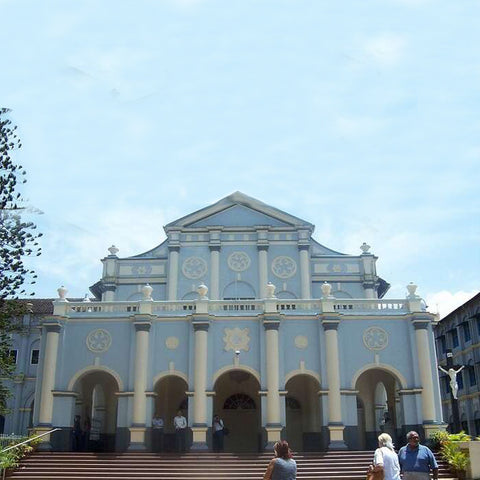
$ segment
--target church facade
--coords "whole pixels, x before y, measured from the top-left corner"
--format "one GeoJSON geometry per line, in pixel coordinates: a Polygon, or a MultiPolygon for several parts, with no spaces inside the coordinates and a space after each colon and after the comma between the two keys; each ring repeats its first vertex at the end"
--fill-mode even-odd
{"type": "Polygon", "coordinates": [[[238,192],[165,226],[166,241],[146,253],[126,258],[118,257],[119,249],[112,246],[103,261],[103,277],[90,288],[95,298],[69,302],[65,286],[58,289],[59,298],[53,302],[53,313],[42,317],[32,423],[38,432],[61,428],[44,439],[43,448],[69,449],[74,415],[89,419],[91,439],[101,441],[105,450],[153,450],[151,421],[154,414],[164,418],[166,450],[174,437],[173,418],[180,409],[187,418],[190,448],[200,450],[211,448],[213,414],[218,414],[230,431],[224,442],[228,451],[258,451],[285,437],[296,451],[375,447],[376,437],[383,430],[398,438],[413,428],[427,436],[435,429],[444,428],[432,328],[436,320],[416,293],[416,285],[408,284],[405,299],[384,300],[389,284],[376,274],[376,258],[365,243],[357,255],[341,254],[322,245],[312,238],[314,225],[238,192]]]}

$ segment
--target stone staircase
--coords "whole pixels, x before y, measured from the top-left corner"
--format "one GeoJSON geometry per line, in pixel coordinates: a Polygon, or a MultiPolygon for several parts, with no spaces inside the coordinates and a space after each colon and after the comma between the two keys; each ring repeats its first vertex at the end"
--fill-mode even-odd
{"type": "MultiPolygon", "coordinates": [[[[272,455],[268,454],[246,454],[238,455],[227,453],[218,454],[208,453],[197,454],[189,453],[178,456],[170,454],[138,453],[97,453],[37,452],[23,460],[16,470],[8,474],[6,478],[29,480],[51,479],[58,480],[102,479],[117,480],[145,480],[149,479],[184,480],[206,479],[211,480],[261,480],[272,455]]],[[[297,479],[365,480],[367,468],[373,457],[373,451],[336,451],[321,453],[298,453],[294,455],[298,468],[297,479]]],[[[444,464],[440,461],[440,479],[454,479],[444,464]]]]}

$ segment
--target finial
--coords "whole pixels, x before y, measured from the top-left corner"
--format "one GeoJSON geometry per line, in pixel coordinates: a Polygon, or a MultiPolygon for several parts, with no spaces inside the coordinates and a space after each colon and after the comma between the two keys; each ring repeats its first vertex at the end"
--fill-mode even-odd
{"type": "Polygon", "coordinates": [[[208,291],[208,287],[204,284],[203,283],[197,287],[197,292],[199,295],[201,300],[206,300],[208,299],[207,295],[208,291]]]}
{"type": "Polygon", "coordinates": [[[326,281],[321,285],[322,297],[323,299],[331,298],[331,292],[332,286],[326,281]]]}
{"type": "Polygon", "coordinates": [[[148,283],[142,287],[143,300],[152,300],[151,294],[152,294],[153,289],[148,283]]]}
{"type": "Polygon", "coordinates": [[[86,293],[83,299],[83,302],[90,302],[90,300],[87,293],[86,293]]]}
{"type": "Polygon", "coordinates": [[[366,242],[362,242],[364,243],[360,246],[361,251],[362,249],[362,254],[368,254],[371,247],[371,246],[366,243],[366,242]]]}
{"type": "Polygon", "coordinates": [[[411,282],[406,286],[408,293],[407,298],[414,299],[419,298],[419,296],[415,294],[418,287],[417,285],[412,282],[411,282]]]}
{"type": "Polygon", "coordinates": [[[110,254],[109,256],[117,256],[117,254],[119,251],[119,249],[114,245],[112,245],[112,246],[108,248],[108,250],[110,254]]]}
{"type": "Polygon", "coordinates": [[[66,298],[65,298],[68,291],[63,285],[57,289],[58,295],[59,297],[59,301],[67,301],[66,298]]]}
{"type": "Polygon", "coordinates": [[[267,298],[276,298],[275,295],[275,291],[276,287],[273,283],[269,282],[268,282],[266,286],[266,294],[267,298]]]}

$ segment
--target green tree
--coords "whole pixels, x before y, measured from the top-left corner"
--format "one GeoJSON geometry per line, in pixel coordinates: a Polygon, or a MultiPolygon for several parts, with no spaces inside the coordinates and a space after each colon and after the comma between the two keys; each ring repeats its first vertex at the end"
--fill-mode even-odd
{"type": "Polygon", "coordinates": [[[25,212],[25,203],[20,188],[26,181],[26,173],[23,167],[15,163],[11,154],[22,146],[16,132],[17,128],[9,118],[10,109],[0,108],[0,159],[1,163],[0,172],[0,415],[6,411],[6,403],[9,393],[6,381],[12,377],[15,367],[11,353],[11,334],[22,330],[22,317],[28,310],[28,303],[24,301],[19,301],[17,296],[26,295],[26,286],[35,283],[36,276],[34,272],[24,264],[26,256],[40,255],[41,251],[38,240],[42,233],[36,233],[36,224],[23,220],[22,216],[25,212]]]}

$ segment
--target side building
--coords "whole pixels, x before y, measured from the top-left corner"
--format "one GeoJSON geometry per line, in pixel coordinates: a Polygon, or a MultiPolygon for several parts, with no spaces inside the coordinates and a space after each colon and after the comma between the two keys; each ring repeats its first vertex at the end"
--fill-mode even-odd
{"type": "MultiPolygon", "coordinates": [[[[447,358],[447,352],[451,352],[453,356],[453,362],[456,369],[465,366],[457,375],[459,417],[461,429],[473,436],[480,436],[480,292],[471,299],[442,319],[435,328],[435,334],[439,364],[446,370],[447,358]]],[[[453,416],[450,392],[450,379],[448,375],[440,372],[440,383],[442,399],[443,417],[448,422],[451,432],[453,428],[453,416]]]]}
{"type": "Polygon", "coordinates": [[[189,444],[194,451],[211,448],[212,415],[219,414],[231,432],[225,439],[225,449],[236,452],[260,450],[285,437],[296,451],[374,448],[377,435],[383,430],[402,440],[405,432],[414,428],[428,437],[432,431],[443,426],[433,330],[437,318],[428,312],[413,283],[407,286],[406,298],[395,300],[383,298],[390,285],[377,275],[376,258],[364,242],[358,255],[343,254],[327,248],[312,238],[314,226],[310,223],[238,192],[165,226],[166,240],[151,251],[123,259],[114,245],[103,260],[103,277],[91,287],[94,298],[68,302],[66,287],[58,288],[59,297],[53,303],[53,314],[43,316],[32,423],[37,431],[61,429],[45,439],[42,448],[60,450],[71,449],[71,432],[75,414],[90,426],[90,444],[105,450],[141,450],[158,448],[152,442],[151,420],[155,414],[165,419],[164,450],[174,448],[173,417],[180,408],[188,420],[189,444]]]}

